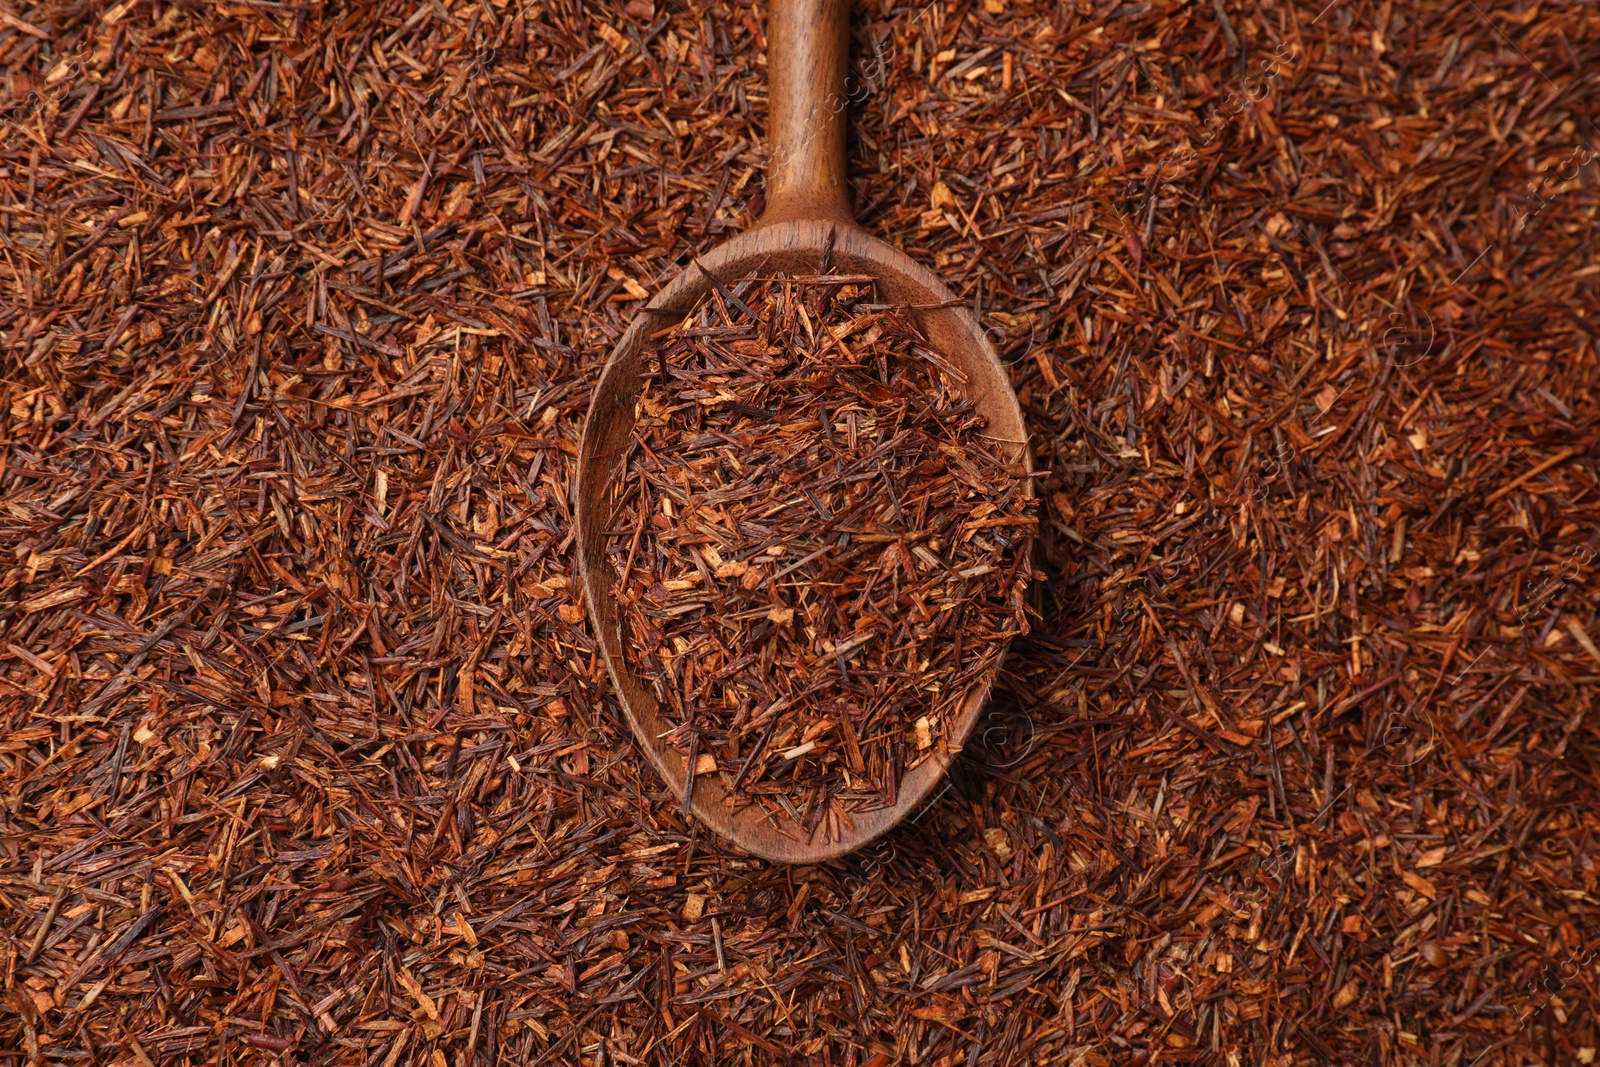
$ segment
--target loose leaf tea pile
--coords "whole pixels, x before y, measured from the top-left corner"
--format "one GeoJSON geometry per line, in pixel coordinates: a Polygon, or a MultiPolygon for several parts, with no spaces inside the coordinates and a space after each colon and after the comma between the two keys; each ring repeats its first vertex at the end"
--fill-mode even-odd
{"type": "Polygon", "coordinates": [[[675,727],[670,739],[700,773],[726,773],[740,805],[754,799],[813,828],[829,809],[842,814],[893,802],[902,771],[945,747],[945,732],[1013,635],[1027,630],[1022,602],[1033,519],[1024,470],[1004,457],[963,387],[967,377],[932,348],[902,309],[874,303],[870,277],[827,275],[796,279],[745,279],[732,291],[717,289],[645,358],[650,375],[615,511],[623,519],[611,546],[619,580],[624,649],[675,727]]]}
{"type": "Polygon", "coordinates": [[[992,700],[936,798],[875,845],[805,868],[749,861],[720,850],[653,771],[622,719],[572,580],[572,469],[599,359],[680,264],[747,227],[765,182],[764,6],[682,3],[97,4],[10,0],[0,17],[0,733],[0,1063],[179,1067],[806,1064],[810,1067],[1256,1067],[1570,1067],[1600,1049],[1600,388],[1594,106],[1600,23],[1584,4],[855,3],[849,175],[860,224],[939,272],[993,332],[1026,415],[1044,477],[1031,633],[1012,642],[992,700]]]}

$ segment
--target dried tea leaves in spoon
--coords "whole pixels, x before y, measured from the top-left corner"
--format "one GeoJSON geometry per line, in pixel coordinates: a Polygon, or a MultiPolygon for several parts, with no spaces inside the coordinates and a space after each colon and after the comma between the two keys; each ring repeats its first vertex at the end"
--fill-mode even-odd
{"type": "Polygon", "coordinates": [[[735,805],[758,803],[811,826],[830,808],[841,815],[891,803],[903,771],[945,747],[945,728],[1012,637],[1026,629],[1022,596],[1034,517],[1021,466],[1003,459],[963,389],[964,377],[921,336],[906,309],[875,303],[869,277],[747,278],[713,293],[649,353],[633,447],[616,482],[611,550],[625,654],[674,727],[666,739],[689,759],[696,775],[725,774],[735,805]]]}

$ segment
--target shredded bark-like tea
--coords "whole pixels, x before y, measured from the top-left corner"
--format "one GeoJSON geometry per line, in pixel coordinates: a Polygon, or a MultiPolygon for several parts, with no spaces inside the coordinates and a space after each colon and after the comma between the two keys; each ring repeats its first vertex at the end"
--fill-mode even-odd
{"type": "Polygon", "coordinates": [[[1594,963],[1600,796],[1600,276],[1593,272],[1600,166],[1588,158],[1600,32],[1593,5],[1054,4],[855,4],[849,172],[861,224],[937,272],[993,326],[1044,468],[1030,634],[1011,643],[996,698],[930,806],[867,849],[801,870],[711,848],[602,704],[607,686],[571,553],[573,471],[596,364],[675,265],[750,227],[765,186],[764,5],[653,3],[91,4],[28,0],[0,12],[0,444],[0,1061],[48,1064],[574,1064],[1093,1065],[1574,1065],[1600,1045],[1594,963]]]}
{"type": "Polygon", "coordinates": [[[719,289],[650,353],[635,440],[619,489],[620,529],[612,542],[627,655],[675,727],[669,738],[699,774],[726,774],[737,806],[756,800],[812,825],[833,800],[844,813],[893,802],[900,774],[946,745],[946,728],[1012,636],[1026,629],[1023,605],[1033,510],[1022,467],[999,456],[964,388],[965,376],[934,350],[900,307],[871,303],[871,278],[833,275],[785,279],[745,279],[735,290],[719,289]]]}

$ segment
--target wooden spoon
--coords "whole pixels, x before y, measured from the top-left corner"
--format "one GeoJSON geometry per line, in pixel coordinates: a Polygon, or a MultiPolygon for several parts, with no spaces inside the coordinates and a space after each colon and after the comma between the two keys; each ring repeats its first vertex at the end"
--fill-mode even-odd
{"type": "Polygon", "coordinates": [[[600,375],[586,420],[579,454],[576,526],[582,586],[589,617],[633,733],[676,797],[691,789],[689,807],[713,830],[756,855],[779,861],[810,863],[842,856],[889,830],[928,795],[962,747],[989,695],[999,660],[975,686],[947,728],[947,748],[905,773],[898,785],[895,805],[849,816],[853,824],[839,837],[821,839],[830,820],[822,820],[813,836],[788,819],[774,819],[758,804],[731,813],[725,803],[729,784],[720,773],[697,776],[691,784],[686,759],[660,739],[670,728],[655,699],[624,656],[612,590],[617,575],[606,554],[606,531],[613,523],[606,490],[630,444],[651,336],[683,319],[712,288],[711,278],[728,287],[752,271],[817,274],[826,256],[834,272],[873,275],[884,300],[929,308],[912,314],[933,345],[968,378],[968,392],[1007,457],[1032,469],[1023,417],[1006,372],[972,314],[934,274],[859,227],[852,218],[844,164],[849,0],[771,0],[769,55],[771,148],[765,212],[752,229],[719,247],[674,278],[646,306],[617,343],[600,375]]]}

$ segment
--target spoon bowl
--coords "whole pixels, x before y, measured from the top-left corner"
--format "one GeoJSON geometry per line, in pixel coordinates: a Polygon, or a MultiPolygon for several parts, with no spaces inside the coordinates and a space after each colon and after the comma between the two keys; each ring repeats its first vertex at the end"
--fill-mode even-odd
{"type": "MultiPolygon", "coordinates": [[[[812,835],[786,818],[775,819],[757,804],[730,811],[728,786],[720,774],[697,776],[690,789],[688,760],[660,738],[671,728],[652,693],[624,655],[613,587],[617,577],[606,551],[606,532],[614,520],[608,497],[630,445],[652,337],[680,323],[716,285],[731,287],[749,274],[815,275],[823,271],[874,277],[880,301],[904,305],[927,338],[968,380],[963,390],[987,421],[986,434],[1002,457],[1032,470],[1023,416],[1004,368],[973,315],[933,273],[852,222],[844,186],[842,96],[848,17],[848,0],[773,0],[769,41],[771,52],[773,149],[768,209],[755,227],[713,250],[676,276],[641,311],[609,355],[591,400],[578,456],[576,530],[582,590],[589,618],[633,734],[676,797],[689,790],[688,807],[712,830],[756,855],[777,861],[811,863],[842,856],[884,833],[923,802],[959,752],[988,698],[1004,652],[969,692],[949,723],[941,748],[901,777],[893,805],[851,815],[839,835],[825,838],[826,818],[812,835]]],[[[1023,573],[1031,573],[1031,560],[1022,560],[1023,573]]]]}

